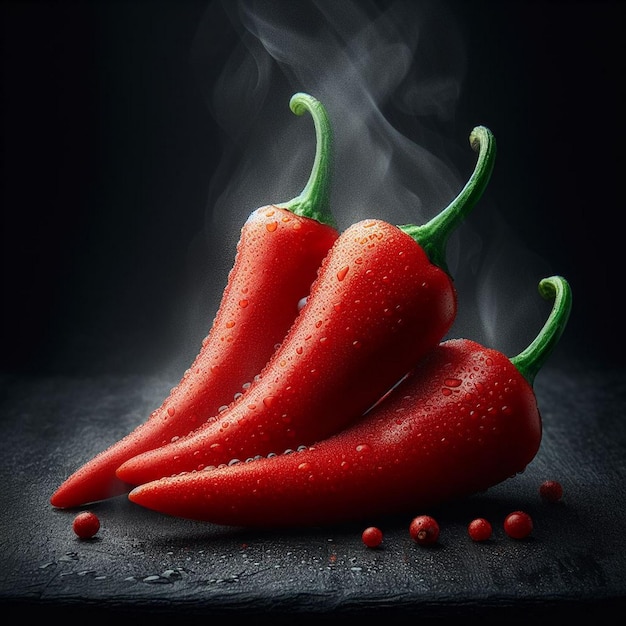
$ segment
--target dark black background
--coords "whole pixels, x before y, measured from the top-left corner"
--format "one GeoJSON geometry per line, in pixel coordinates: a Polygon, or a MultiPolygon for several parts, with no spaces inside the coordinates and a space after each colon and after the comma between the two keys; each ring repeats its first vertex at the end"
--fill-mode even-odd
{"type": "MultiPolygon", "coordinates": [[[[157,367],[172,350],[192,355],[199,337],[178,325],[182,296],[198,286],[189,283],[189,246],[202,230],[211,174],[221,155],[220,139],[189,57],[190,45],[207,4],[201,1],[135,2],[2,2],[2,370],[17,373],[81,372],[125,369],[141,354],[141,364],[157,367]]],[[[499,141],[498,169],[488,191],[499,206],[510,206],[509,221],[516,234],[572,284],[576,303],[565,342],[583,358],[618,362],[624,347],[621,302],[624,199],[621,191],[624,162],[624,4],[619,2],[505,2],[482,0],[450,3],[461,24],[468,53],[468,74],[460,98],[456,123],[461,130],[487,120],[499,141]]],[[[237,36],[225,29],[222,43],[224,59],[237,36]]]]}

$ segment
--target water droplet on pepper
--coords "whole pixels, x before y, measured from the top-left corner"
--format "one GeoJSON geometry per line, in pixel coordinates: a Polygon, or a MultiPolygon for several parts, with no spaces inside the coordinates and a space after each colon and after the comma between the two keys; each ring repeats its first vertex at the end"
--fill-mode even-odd
{"type": "Polygon", "coordinates": [[[337,272],[337,278],[339,281],[343,281],[347,274],[349,270],[349,266],[345,266],[337,272]]]}

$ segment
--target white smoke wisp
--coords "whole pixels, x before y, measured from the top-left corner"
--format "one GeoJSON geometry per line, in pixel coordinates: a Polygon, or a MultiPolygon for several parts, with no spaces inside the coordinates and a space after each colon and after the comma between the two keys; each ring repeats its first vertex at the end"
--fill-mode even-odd
{"type": "MultiPolygon", "coordinates": [[[[224,135],[222,160],[211,175],[205,232],[199,246],[205,259],[212,258],[215,264],[204,262],[201,270],[211,274],[214,301],[223,288],[240,230],[250,212],[261,205],[286,201],[299,194],[308,178],[315,149],[315,133],[309,116],[295,117],[287,105],[292,94],[299,91],[310,93],[325,105],[333,125],[335,160],[330,204],[341,230],[359,219],[375,217],[397,224],[422,224],[442,210],[464,185],[476,161],[468,141],[471,128],[459,130],[455,125],[455,115],[466,72],[466,50],[456,19],[443,2],[400,0],[382,5],[366,0],[311,0],[305,3],[264,0],[216,0],[210,4],[195,37],[191,58],[198,67],[209,110],[224,135]]],[[[539,273],[517,271],[519,248],[508,240],[504,223],[494,218],[487,234],[471,227],[471,216],[450,238],[447,248],[448,266],[459,294],[459,314],[451,335],[465,336],[513,354],[536,331],[536,320],[521,330],[508,323],[529,298],[536,298],[539,273]],[[493,266],[512,270],[507,280],[507,303],[498,300],[493,266]],[[515,255],[509,260],[506,255],[515,248],[515,255]]],[[[486,200],[475,211],[496,211],[486,200]]]]}

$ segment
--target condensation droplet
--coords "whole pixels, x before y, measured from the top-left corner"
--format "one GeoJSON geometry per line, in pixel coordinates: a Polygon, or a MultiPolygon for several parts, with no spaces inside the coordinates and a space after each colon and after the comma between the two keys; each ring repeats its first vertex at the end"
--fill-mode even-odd
{"type": "Polygon", "coordinates": [[[458,387],[462,384],[461,380],[457,378],[447,378],[444,383],[446,386],[451,387],[453,388],[458,387]]]}
{"type": "Polygon", "coordinates": [[[168,406],[167,412],[170,417],[172,417],[175,415],[176,411],[175,407],[171,406],[169,408],[168,406]]]}
{"type": "Polygon", "coordinates": [[[344,267],[340,269],[337,273],[337,278],[339,281],[343,281],[347,274],[349,270],[349,266],[344,266],[344,267]]]}
{"type": "Polygon", "coordinates": [[[249,302],[247,299],[243,299],[239,301],[239,305],[241,308],[245,308],[248,306],[249,302]]]}
{"type": "Polygon", "coordinates": [[[276,396],[268,395],[270,396],[266,396],[263,400],[263,403],[266,408],[270,408],[275,401],[276,400],[276,396]]]}
{"type": "Polygon", "coordinates": [[[278,222],[277,221],[273,221],[266,224],[266,228],[268,232],[275,232],[278,226],[278,222]]]}

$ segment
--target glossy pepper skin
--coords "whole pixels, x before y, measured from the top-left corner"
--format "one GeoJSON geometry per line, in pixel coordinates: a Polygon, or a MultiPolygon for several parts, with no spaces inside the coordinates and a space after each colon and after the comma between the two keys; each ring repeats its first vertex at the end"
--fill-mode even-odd
{"type": "Polygon", "coordinates": [[[307,301],[283,342],[251,387],[215,419],[183,439],[128,460],[116,472],[123,481],[139,484],[165,476],[271,453],[278,453],[328,437],[358,418],[413,367],[449,330],[457,310],[456,292],[449,274],[430,260],[425,248],[431,249],[431,258],[444,258],[441,250],[452,228],[479,199],[491,173],[495,156],[495,142],[489,130],[478,126],[469,140],[479,155],[474,173],[457,198],[441,213],[425,226],[398,227],[377,219],[362,220],[346,229],[337,240],[324,260],[307,301]]]}
{"type": "Polygon", "coordinates": [[[542,422],[533,388],[534,377],[563,332],[571,307],[571,291],[566,280],[556,275],[540,282],[540,293],[555,300],[552,312],[542,331],[524,352],[512,359],[467,339],[451,339],[440,344],[392,391],[360,421],[345,430],[310,447],[287,454],[162,479],[139,486],[129,493],[130,501],[169,515],[233,526],[272,527],[334,524],[423,510],[450,500],[486,490],[525,469],[537,454],[542,436],[542,422]]]}
{"type": "Polygon", "coordinates": [[[195,360],[168,396],[147,420],[125,437],[87,462],[62,483],[51,498],[51,505],[62,508],[73,507],[128,492],[130,486],[116,477],[115,472],[119,465],[133,456],[163,445],[194,430],[225,406],[259,373],[287,332],[297,315],[299,301],[308,294],[322,260],[339,235],[329,208],[332,159],[332,131],[326,111],[319,101],[307,94],[297,93],[291,98],[290,107],[297,116],[309,110],[315,123],[317,143],[314,165],[309,179],[301,194],[289,202],[261,207],[252,212],[242,228],[234,262],[217,312],[195,360]]]}

